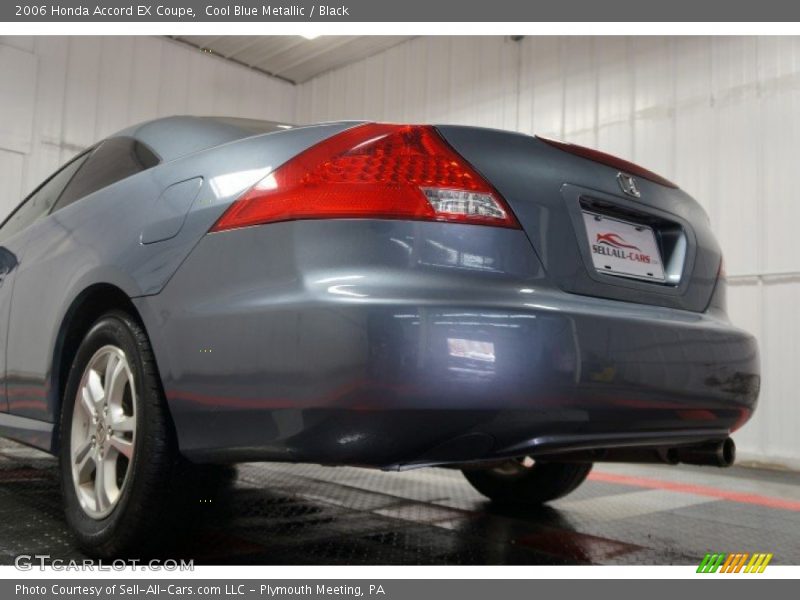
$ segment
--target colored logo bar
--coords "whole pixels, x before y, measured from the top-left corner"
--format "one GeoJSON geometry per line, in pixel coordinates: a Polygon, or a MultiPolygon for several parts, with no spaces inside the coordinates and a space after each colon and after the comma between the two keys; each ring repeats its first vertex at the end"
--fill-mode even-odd
{"type": "Polygon", "coordinates": [[[751,554],[747,553],[707,553],[696,570],[697,573],[763,573],[773,557],[773,553],[755,553],[751,554]]]}

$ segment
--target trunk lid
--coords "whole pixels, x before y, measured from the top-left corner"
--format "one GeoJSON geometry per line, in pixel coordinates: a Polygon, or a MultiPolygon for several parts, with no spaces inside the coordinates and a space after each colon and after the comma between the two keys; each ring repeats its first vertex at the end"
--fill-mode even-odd
{"type": "Polygon", "coordinates": [[[549,276],[558,287],[572,293],[701,312],[706,309],[713,293],[720,267],[721,251],[710,229],[707,215],[697,202],[681,190],[633,174],[634,190],[630,190],[629,173],[561,149],[535,137],[502,131],[459,126],[438,126],[439,133],[503,195],[523,227],[549,276]]]}

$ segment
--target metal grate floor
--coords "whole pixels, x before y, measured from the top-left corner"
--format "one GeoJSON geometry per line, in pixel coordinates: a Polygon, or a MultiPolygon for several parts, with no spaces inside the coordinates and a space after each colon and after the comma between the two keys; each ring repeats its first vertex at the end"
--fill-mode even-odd
{"type": "MultiPolygon", "coordinates": [[[[240,464],[236,480],[210,498],[199,497],[190,532],[163,551],[171,558],[191,558],[200,564],[698,564],[705,552],[774,552],[773,564],[800,564],[800,474],[737,468],[722,471],[708,468],[614,465],[597,465],[589,480],[569,496],[538,509],[502,509],[494,506],[473,490],[456,470],[426,469],[402,473],[387,473],[363,469],[281,464],[240,464]]],[[[63,521],[55,459],[7,441],[0,441],[0,564],[11,564],[18,554],[49,554],[52,558],[81,559],[63,521]]]]}

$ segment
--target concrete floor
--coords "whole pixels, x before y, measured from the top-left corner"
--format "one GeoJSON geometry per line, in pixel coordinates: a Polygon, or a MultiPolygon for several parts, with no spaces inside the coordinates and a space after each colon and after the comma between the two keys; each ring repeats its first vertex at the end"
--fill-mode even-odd
{"type": "MultiPolygon", "coordinates": [[[[596,466],[588,481],[572,494],[543,508],[524,510],[498,509],[472,489],[457,470],[427,469],[402,473],[387,473],[355,468],[327,468],[313,465],[240,464],[236,480],[212,498],[198,497],[191,533],[164,551],[171,558],[192,558],[200,564],[697,564],[706,552],[773,552],[773,564],[800,564],[800,474],[733,467],[729,469],[604,464],[596,466]]],[[[71,541],[62,516],[55,459],[13,443],[0,440],[0,564],[10,564],[17,554],[47,554],[65,560],[82,556],[71,541]]]]}

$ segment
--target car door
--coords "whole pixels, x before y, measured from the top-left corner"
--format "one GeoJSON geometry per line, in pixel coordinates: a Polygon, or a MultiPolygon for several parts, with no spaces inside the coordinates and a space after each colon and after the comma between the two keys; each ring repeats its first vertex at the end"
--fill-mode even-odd
{"type": "Polygon", "coordinates": [[[89,153],[84,153],[69,162],[49,178],[24,200],[9,216],[0,227],[0,412],[10,412],[16,390],[9,387],[7,368],[9,354],[21,349],[9,347],[8,336],[13,290],[17,271],[23,255],[25,247],[30,240],[30,226],[48,214],[66,186],[86,159],[89,153]]]}

